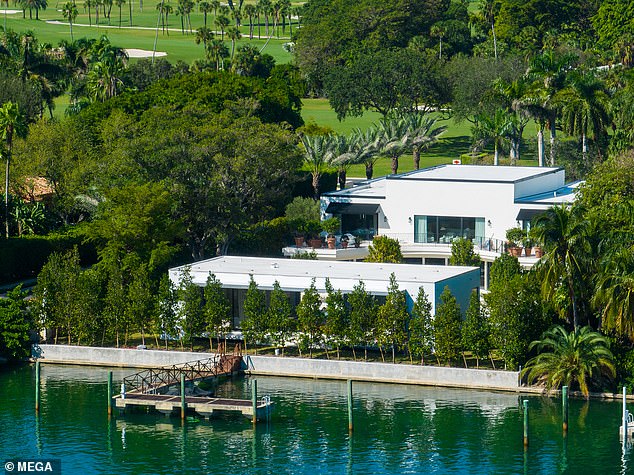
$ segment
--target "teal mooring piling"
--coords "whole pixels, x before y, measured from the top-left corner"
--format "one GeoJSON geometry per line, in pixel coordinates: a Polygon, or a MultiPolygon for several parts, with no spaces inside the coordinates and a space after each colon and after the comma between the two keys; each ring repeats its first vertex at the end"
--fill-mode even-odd
{"type": "Polygon", "coordinates": [[[562,386],[562,408],[563,430],[566,434],[568,430],[568,414],[569,410],[568,405],[568,386],[562,386]]]}
{"type": "Polygon", "coordinates": [[[107,412],[108,416],[112,416],[112,391],[113,375],[112,371],[108,371],[108,376],[107,393],[108,401],[107,412]]]}
{"type": "Polygon", "coordinates": [[[257,422],[257,380],[253,380],[252,387],[252,402],[253,410],[252,423],[255,425],[257,422]]]}
{"type": "Polygon", "coordinates": [[[349,433],[353,433],[353,410],[352,387],[352,380],[347,380],[347,396],[348,418],[348,427],[349,433]]]}
{"type": "Polygon", "coordinates": [[[35,392],[35,409],[36,413],[39,413],[40,405],[40,362],[38,359],[35,364],[36,379],[35,392]]]}
{"type": "Polygon", "coordinates": [[[529,429],[528,408],[528,400],[523,400],[523,414],[524,426],[523,441],[524,447],[528,447],[529,442],[528,435],[529,429]]]}
{"type": "Polygon", "coordinates": [[[185,387],[185,374],[181,372],[181,419],[185,420],[186,414],[186,408],[185,387]]]}

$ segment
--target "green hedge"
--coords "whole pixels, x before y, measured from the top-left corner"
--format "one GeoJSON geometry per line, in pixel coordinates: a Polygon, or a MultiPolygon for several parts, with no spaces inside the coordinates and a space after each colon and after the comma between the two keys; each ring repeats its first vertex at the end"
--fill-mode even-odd
{"type": "MultiPolygon", "coordinates": [[[[297,196],[313,198],[314,192],[312,185],[312,175],[308,172],[303,170],[299,172],[299,180],[295,184],[292,191],[292,196],[295,197],[297,196]]],[[[320,194],[337,190],[337,171],[328,170],[321,175],[319,182],[319,188],[320,194]]]]}
{"type": "Polygon", "coordinates": [[[43,236],[32,235],[18,238],[0,239],[0,284],[11,283],[25,279],[35,278],[53,252],[63,252],[78,245],[82,266],[86,266],[94,263],[97,259],[96,251],[93,245],[82,243],[83,237],[80,229],[72,228],[64,232],[53,233],[43,236]]]}
{"type": "Polygon", "coordinates": [[[282,248],[289,245],[293,242],[292,237],[289,231],[288,220],[284,217],[280,217],[274,219],[256,224],[241,232],[230,245],[229,253],[235,255],[239,255],[265,257],[280,257],[282,248]]]}

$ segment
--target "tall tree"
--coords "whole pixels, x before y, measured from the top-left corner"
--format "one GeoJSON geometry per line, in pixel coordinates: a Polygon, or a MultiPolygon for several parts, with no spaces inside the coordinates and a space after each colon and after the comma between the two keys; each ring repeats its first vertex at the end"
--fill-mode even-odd
{"type": "Polygon", "coordinates": [[[210,273],[208,277],[204,290],[204,310],[206,325],[206,330],[209,335],[210,350],[213,350],[212,337],[215,334],[217,338],[217,350],[220,350],[220,338],[222,334],[231,328],[231,305],[225,294],[222,284],[215,275],[210,273]]]}
{"type": "Polygon", "coordinates": [[[356,355],[355,346],[363,344],[364,348],[365,359],[367,360],[367,347],[376,326],[377,303],[374,297],[366,291],[365,285],[362,280],[354,287],[352,292],[348,296],[348,302],[350,306],[350,325],[348,335],[349,340],[352,347],[354,360],[356,360],[356,355]]]}
{"type": "Polygon", "coordinates": [[[481,307],[478,292],[472,292],[469,304],[462,327],[462,345],[464,350],[471,351],[472,355],[476,357],[476,364],[479,368],[479,361],[489,355],[490,347],[490,335],[489,324],[485,313],[481,307]]]}
{"type": "Polygon", "coordinates": [[[24,137],[27,131],[25,123],[22,115],[17,104],[10,101],[3,104],[0,108],[0,138],[4,146],[0,151],[4,156],[6,165],[5,170],[5,237],[9,238],[9,183],[11,159],[13,148],[13,141],[15,137],[24,137]]]}
{"type": "Polygon", "coordinates": [[[28,293],[22,290],[20,285],[6,293],[6,298],[0,299],[0,356],[9,359],[21,359],[29,356],[30,352],[29,337],[29,331],[34,330],[34,323],[31,315],[28,310],[26,298],[28,293]]]}
{"type": "Polygon", "coordinates": [[[325,299],[326,309],[325,307],[326,319],[324,329],[324,333],[327,339],[326,344],[334,344],[337,350],[337,358],[340,357],[340,346],[345,343],[347,339],[347,333],[350,326],[350,319],[348,307],[346,305],[345,299],[341,291],[334,289],[329,279],[327,277],[325,284],[327,295],[325,299]]]}
{"type": "Polygon", "coordinates": [[[461,336],[462,318],[460,307],[456,299],[451,293],[447,286],[440,295],[440,302],[437,308],[433,323],[434,327],[435,355],[440,359],[449,364],[458,357],[462,348],[461,336]]]}
{"type": "Polygon", "coordinates": [[[572,323],[575,329],[579,326],[579,293],[585,280],[584,275],[586,269],[584,261],[589,252],[589,244],[585,232],[587,224],[579,215],[578,208],[569,208],[564,205],[559,205],[551,208],[536,218],[535,227],[539,241],[543,243],[545,253],[536,268],[542,277],[542,287],[545,298],[552,298],[557,289],[562,285],[566,287],[572,310],[572,323]]]}
{"type": "Polygon", "coordinates": [[[434,345],[434,338],[433,321],[431,312],[432,306],[423,287],[421,286],[412,309],[409,325],[409,334],[408,343],[410,351],[410,358],[412,354],[421,358],[421,364],[424,364],[424,356],[432,353],[434,345]]]}
{"type": "Polygon", "coordinates": [[[257,344],[263,341],[266,334],[267,327],[266,323],[267,313],[265,296],[263,292],[259,289],[257,284],[251,274],[249,286],[246,293],[244,304],[244,318],[241,323],[241,328],[244,335],[245,341],[251,341],[255,349],[257,355],[257,344]]]}
{"type": "Polygon", "coordinates": [[[270,296],[270,301],[267,313],[268,328],[272,334],[275,344],[282,349],[282,353],[288,338],[292,330],[293,323],[291,319],[292,309],[288,298],[286,294],[282,289],[278,281],[275,281],[270,296]]]}
{"type": "Polygon", "coordinates": [[[176,338],[180,331],[178,325],[178,315],[177,311],[178,299],[177,290],[174,286],[168,275],[164,274],[159,283],[157,298],[157,304],[156,309],[157,315],[155,321],[155,331],[160,334],[164,340],[166,351],[168,348],[168,340],[176,338]]]}
{"type": "Polygon", "coordinates": [[[312,358],[313,347],[319,344],[323,333],[322,328],[324,324],[324,314],[321,308],[321,300],[318,292],[315,286],[315,280],[313,277],[310,287],[304,291],[302,298],[296,309],[298,329],[301,333],[300,340],[301,338],[300,346],[307,347],[309,351],[310,358],[312,358]]]}
{"type": "Polygon", "coordinates": [[[304,162],[309,169],[312,177],[312,185],[314,193],[314,199],[318,200],[320,195],[319,190],[319,181],[322,174],[327,169],[330,143],[332,138],[327,135],[316,135],[312,136],[301,134],[300,138],[303,148],[304,162]]]}
{"type": "Polygon", "coordinates": [[[186,267],[182,271],[180,276],[179,297],[181,304],[179,311],[180,322],[183,330],[185,340],[190,346],[190,350],[193,351],[194,342],[194,338],[200,335],[204,329],[204,321],[203,297],[201,287],[193,282],[190,268],[186,267]]]}
{"type": "Polygon", "coordinates": [[[407,326],[409,318],[405,297],[405,293],[399,289],[395,274],[393,272],[390,276],[390,281],[387,295],[385,303],[379,307],[377,324],[379,337],[379,345],[384,344],[390,344],[392,352],[392,362],[395,363],[395,354],[397,349],[403,347],[407,340],[407,326]]]}
{"type": "Polygon", "coordinates": [[[78,14],[78,10],[74,2],[66,2],[62,8],[62,12],[65,19],[67,19],[69,23],[71,40],[72,41],[74,40],[73,36],[73,32],[72,25],[78,14]]]}

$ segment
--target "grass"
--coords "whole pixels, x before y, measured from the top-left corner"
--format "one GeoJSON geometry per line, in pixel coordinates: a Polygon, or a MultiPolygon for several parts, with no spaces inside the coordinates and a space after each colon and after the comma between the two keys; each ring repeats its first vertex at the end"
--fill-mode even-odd
{"type": "MultiPolygon", "coordinates": [[[[455,159],[461,159],[462,155],[470,153],[471,145],[471,124],[467,122],[457,123],[451,118],[443,114],[437,114],[439,119],[438,124],[447,126],[447,129],[438,142],[428,150],[421,153],[421,168],[451,163],[455,159]]],[[[356,128],[367,129],[381,118],[381,114],[374,112],[367,112],[359,117],[349,117],[341,121],[338,120],[335,112],[330,106],[327,99],[303,99],[302,117],[306,123],[314,122],[318,125],[332,128],[338,134],[348,135],[356,128]]],[[[537,166],[536,153],[530,143],[524,142],[522,150],[523,159],[519,161],[517,165],[528,166],[537,166]]],[[[380,157],[374,165],[374,177],[384,176],[391,173],[391,160],[385,157],[380,157]]],[[[399,160],[399,172],[406,172],[415,169],[411,155],[403,155],[399,160]]],[[[361,164],[351,166],[347,174],[351,177],[365,177],[365,166],[361,164]]],[[[525,128],[524,139],[530,141],[535,135],[536,128],[534,124],[530,124],[525,128]]],[[[492,163],[492,150],[486,150],[491,154],[486,159],[492,163]]],[[[501,164],[507,164],[509,159],[502,157],[501,164]]],[[[467,163],[463,157],[463,163],[467,163]]]]}
{"type": "MultiPolygon", "coordinates": [[[[128,5],[122,8],[122,28],[118,27],[118,8],[114,6],[111,13],[111,24],[108,28],[107,21],[100,16],[99,29],[94,24],[95,20],[94,9],[92,11],[92,27],[88,26],[90,21],[87,11],[84,11],[83,2],[77,2],[79,14],[73,25],[73,38],[97,38],[106,35],[114,45],[125,48],[137,48],[151,51],[155,40],[157,16],[156,6],[160,3],[156,0],[144,1],[143,13],[139,11],[137,3],[133,7],[133,28],[129,27],[128,5]]],[[[204,22],[203,14],[196,9],[191,15],[191,19],[193,34],[181,34],[180,17],[171,14],[169,18],[169,35],[158,32],[157,51],[168,52],[168,58],[172,63],[181,60],[189,64],[193,61],[204,57],[203,45],[196,45],[194,40],[196,29],[203,26],[204,22]]],[[[21,13],[6,15],[6,28],[19,32],[32,31],[40,43],[49,43],[56,46],[61,40],[70,40],[70,29],[61,12],[56,9],[54,4],[50,1],[48,10],[40,11],[40,20],[29,19],[28,11],[24,20],[21,13]],[[60,21],[65,24],[53,24],[46,21],[60,21]]],[[[291,59],[291,54],[285,51],[281,45],[289,41],[289,31],[287,26],[286,33],[279,39],[273,37],[263,51],[273,56],[278,63],[288,63],[291,59]]],[[[236,48],[243,44],[251,44],[261,48],[266,44],[266,38],[249,40],[248,35],[248,19],[244,19],[241,30],[244,37],[236,42],[236,48]]],[[[213,11],[208,17],[208,27],[213,28],[213,11]]],[[[264,35],[264,20],[261,18],[261,30],[264,35]]],[[[0,25],[4,25],[4,15],[0,15],[0,25]]],[[[231,42],[225,37],[225,43],[230,48],[231,42]]],[[[58,8],[64,2],[59,1],[58,8]]],[[[257,27],[254,32],[257,36],[257,27]]]]}

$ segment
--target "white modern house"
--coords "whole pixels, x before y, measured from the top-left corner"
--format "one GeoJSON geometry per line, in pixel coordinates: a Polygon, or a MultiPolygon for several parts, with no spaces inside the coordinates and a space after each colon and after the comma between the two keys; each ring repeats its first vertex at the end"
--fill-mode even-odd
{"type": "MultiPolygon", "coordinates": [[[[363,281],[366,291],[378,297],[379,301],[387,295],[390,277],[394,272],[400,289],[406,292],[407,306],[411,308],[418,294],[420,286],[424,288],[432,306],[433,315],[444,288],[448,287],[459,303],[463,312],[467,309],[472,291],[478,291],[480,286],[480,272],[478,268],[451,266],[427,266],[400,264],[382,264],[358,262],[264,258],[228,256],[222,256],[193,263],[188,266],[194,283],[201,286],[205,285],[209,275],[214,274],[220,281],[231,304],[234,318],[233,327],[240,328],[240,323],[244,316],[243,306],[251,275],[260,289],[266,291],[267,301],[276,280],[288,296],[292,306],[298,305],[302,292],[310,286],[313,278],[319,293],[326,294],[325,282],[328,277],[334,289],[339,289],[345,294],[352,292],[355,285],[363,281]]],[[[185,266],[169,269],[170,280],[178,287],[185,266]]]]}
{"type": "MultiPolygon", "coordinates": [[[[337,216],[341,218],[341,232],[370,239],[375,235],[385,235],[399,240],[406,263],[446,265],[451,254],[451,241],[462,237],[471,239],[483,261],[482,287],[487,289],[490,264],[504,251],[506,231],[514,227],[528,228],[531,218],[554,205],[573,202],[580,182],[566,184],[564,168],[460,165],[442,165],[396,175],[392,175],[364,182],[354,187],[321,195],[321,209],[324,217],[337,216]]],[[[353,253],[343,249],[317,251],[319,259],[362,259],[364,252],[362,248],[353,253]]],[[[533,255],[520,257],[520,263],[525,267],[531,267],[538,259],[533,255]]],[[[299,250],[286,247],[283,254],[288,255],[299,250]]]]}

